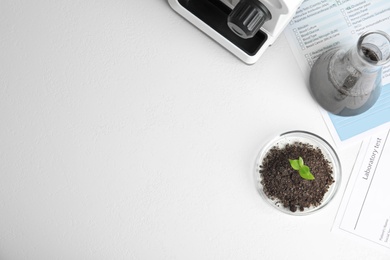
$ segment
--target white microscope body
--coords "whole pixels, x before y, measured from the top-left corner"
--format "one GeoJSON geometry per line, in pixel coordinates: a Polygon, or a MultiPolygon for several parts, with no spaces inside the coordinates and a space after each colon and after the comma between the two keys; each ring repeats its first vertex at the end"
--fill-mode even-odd
{"type": "Polygon", "coordinates": [[[303,0],[167,0],[174,10],[235,55],[247,64],[251,64],[255,63],[267,48],[272,45],[291,20],[303,0]],[[253,33],[246,31],[254,29],[253,33]]]}

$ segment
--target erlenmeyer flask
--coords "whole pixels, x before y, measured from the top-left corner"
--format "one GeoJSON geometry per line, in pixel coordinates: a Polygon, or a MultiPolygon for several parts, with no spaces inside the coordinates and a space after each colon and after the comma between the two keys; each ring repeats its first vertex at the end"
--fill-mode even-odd
{"type": "Polygon", "coordinates": [[[381,31],[371,31],[361,35],[358,40],[357,45],[348,49],[338,48],[329,50],[320,56],[315,63],[312,68],[310,76],[310,87],[312,95],[321,106],[326,110],[334,114],[342,116],[351,116],[360,114],[366,111],[374,105],[380,95],[382,86],[382,66],[390,61],[390,37],[385,33],[381,31]]]}

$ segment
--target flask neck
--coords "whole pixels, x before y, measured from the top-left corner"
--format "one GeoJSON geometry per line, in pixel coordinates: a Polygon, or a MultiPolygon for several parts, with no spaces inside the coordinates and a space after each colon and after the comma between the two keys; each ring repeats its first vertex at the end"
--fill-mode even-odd
{"type": "Polygon", "coordinates": [[[350,50],[350,54],[354,61],[363,66],[375,68],[376,67],[381,67],[386,64],[390,62],[390,37],[385,32],[379,31],[372,31],[362,34],[359,38],[356,46],[350,50]]]}

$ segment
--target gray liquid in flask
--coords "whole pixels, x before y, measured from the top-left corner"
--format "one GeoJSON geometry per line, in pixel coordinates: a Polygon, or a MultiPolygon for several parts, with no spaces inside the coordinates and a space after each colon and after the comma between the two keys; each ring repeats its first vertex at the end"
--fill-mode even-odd
{"type": "Polygon", "coordinates": [[[374,105],[380,96],[382,85],[381,81],[382,77],[382,67],[385,59],[389,59],[390,47],[390,39],[385,37],[386,45],[381,44],[379,47],[375,44],[365,41],[366,36],[372,34],[376,34],[371,32],[361,36],[356,47],[351,48],[347,50],[341,48],[331,49],[320,56],[315,63],[312,68],[310,76],[310,88],[312,95],[323,108],[333,114],[343,116],[352,116],[360,114],[366,111],[374,105]]]}

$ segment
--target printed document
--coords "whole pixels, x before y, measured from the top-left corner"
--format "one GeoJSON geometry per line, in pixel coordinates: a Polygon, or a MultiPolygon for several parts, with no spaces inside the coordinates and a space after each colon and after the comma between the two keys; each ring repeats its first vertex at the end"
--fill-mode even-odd
{"type": "MultiPolygon", "coordinates": [[[[332,48],[340,46],[352,46],[356,44],[359,37],[363,32],[374,30],[380,30],[390,34],[390,0],[305,0],[297,11],[296,14],[284,32],[300,67],[308,83],[311,68],[317,58],[324,52],[332,48]]],[[[342,117],[333,115],[320,108],[320,110],[336,144],[339,145],[360,140],[376,132],[390,127],[390,65],[383,68],[383,88],[380,100],[368,111],[359,116],[349,117],[342,117]]]]}
{"type": "Polygon", "coordinates": [[[390,130],[388,131],[379,133],[364,141],[359,152],[354,168],[351,174],[339,209],[336,218],[332,231],[354,237],[363,241],[368,241],[374,246],[378,246],[390,254],[390,203],[388,203],[390,196],[390,191],[389,187],[390,179],[389,168],[387,163],[390,156],[390,130]]]}

